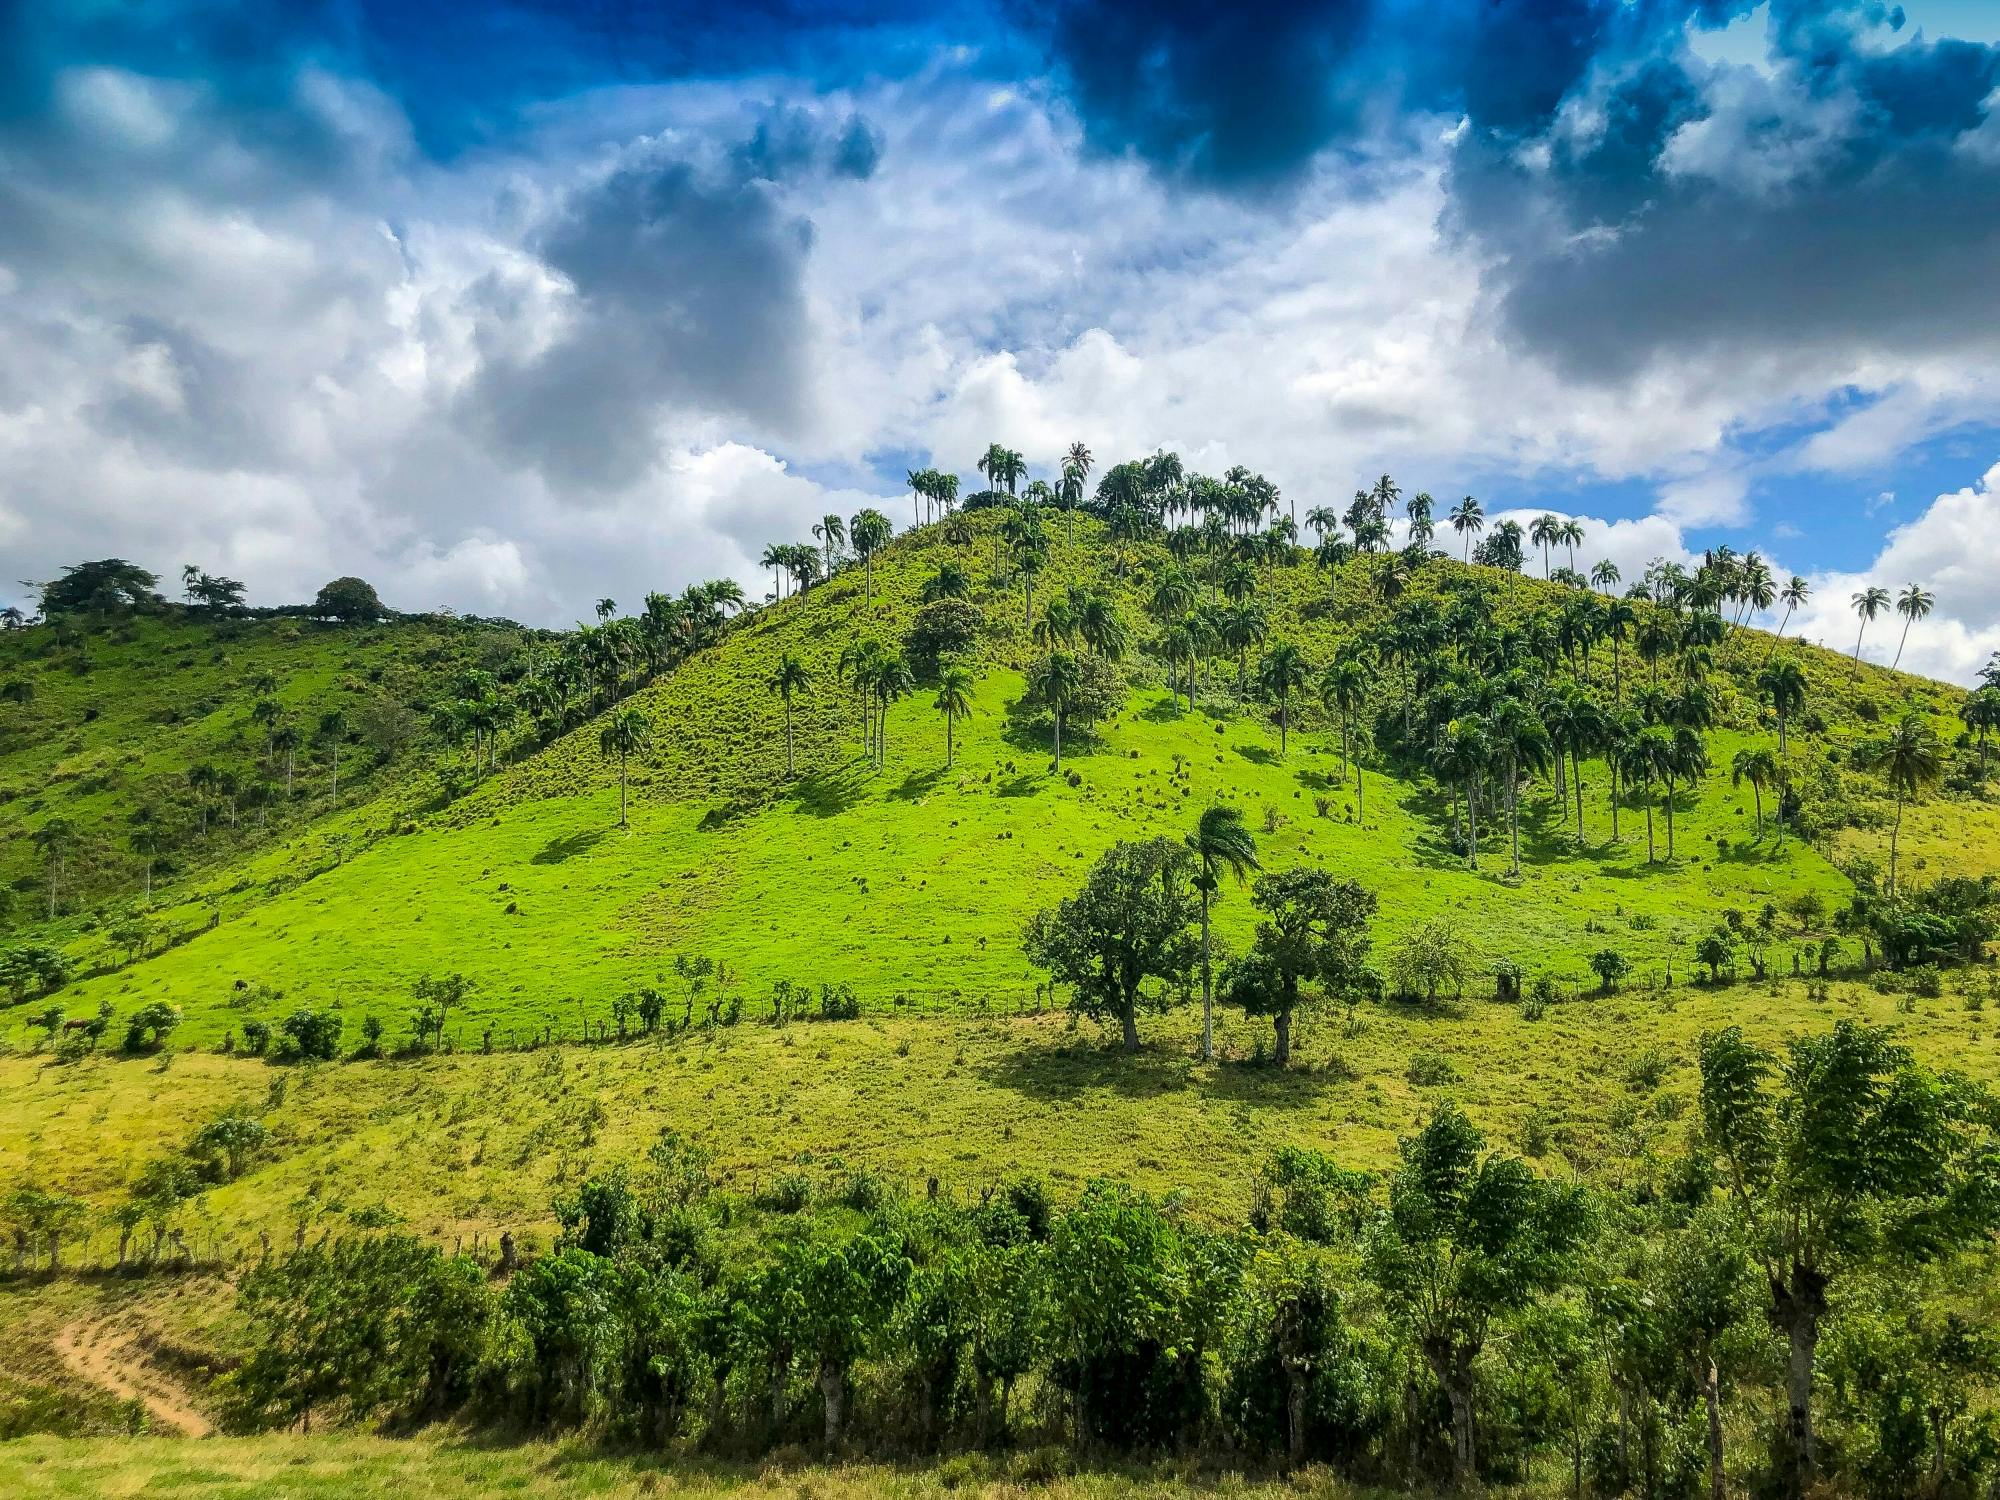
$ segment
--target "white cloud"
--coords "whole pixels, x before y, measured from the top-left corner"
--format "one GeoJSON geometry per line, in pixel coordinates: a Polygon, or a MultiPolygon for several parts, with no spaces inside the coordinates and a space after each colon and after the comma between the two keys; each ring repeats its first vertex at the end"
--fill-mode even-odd
{"type": "MultiPolygon", "coordinates": [[[[1798,619],[1797,633],[1836,649],[1851,650],[1860,624],[1850,600],[1869,586],[1881,586],[1896,595],[1913,582],[1935,595],[1935,612],[1910,626],[1901,664],[1907,670],[1966,684],[2000,646],[2000,590],[1995,589],[1996,559],[2000,552],[2000,463],[1994,464],[1976,485],[1936,497],[1919,517],[1894,529],[1870,566],[1862,572],[1813,574],[1815,598],[1798,619]]],[[[1903,619],[1890,612],[1868,627],[1861,652],[1867,659],[1886,663],[1894,659],[1903,635],[1903,619]]]]}

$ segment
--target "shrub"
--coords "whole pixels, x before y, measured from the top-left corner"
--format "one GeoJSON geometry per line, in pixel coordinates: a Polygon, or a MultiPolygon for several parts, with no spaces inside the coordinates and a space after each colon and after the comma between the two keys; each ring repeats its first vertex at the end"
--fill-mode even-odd
{"type": "Polygon", "coordinates": [[[282,1035],[281,1056],[304,1060],[330,1060],[337,1056],[344,1022],[340,1014],[331,1010],[317,1011],[310,1007],[301,1007],[283,1021],[279,1029],[282,1035]]]}
{"type": "Polygon", "coordinates": [[[1406,1077],[1411,1084],[1418,1087],[1430,1087],[1446,1085],[1457,1081],[1459,1077],[1458,1071],[1448,1059],[1427,1051],[1420,1051],[1412,1054],[1406,1069],[1406,1077]]]}

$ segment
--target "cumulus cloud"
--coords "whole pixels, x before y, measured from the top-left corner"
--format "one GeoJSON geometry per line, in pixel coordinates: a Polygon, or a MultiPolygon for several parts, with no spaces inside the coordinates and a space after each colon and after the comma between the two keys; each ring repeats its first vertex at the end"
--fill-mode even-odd
{"type": "MultiPolygon", "coordinates": [[[[1869,586],[1881,586],[1895,595],[1914,582],[1935,596],[1935,612],[1910,627],[1901,663],[1904,668],[1949,681],[1968,683],[2000,647],[2000,593],[1994,589],[1995,538],[2000,536],[2000,463],[1994,464],[1976,484],[1935,498],[1920,516],[1892,530],[1879,553],[1864,571],[1815,573],[1813,603],[1799,616],[1798,633],[1836,649],[1851,649],[1859,630],[1850,599],[1869,586]]],[[[1887,663],[1894,659],[1903,637],[1903,621],[1892,613],[1870,625],[1861,652],[1866,659],[1887,663]]]]}

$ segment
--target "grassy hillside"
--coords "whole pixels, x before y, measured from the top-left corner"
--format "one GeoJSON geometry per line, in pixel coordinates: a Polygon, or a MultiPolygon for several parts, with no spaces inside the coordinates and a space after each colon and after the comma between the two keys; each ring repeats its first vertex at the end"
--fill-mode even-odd
{"type": "Polygon", "coordinates": [[[326,714],[341,713],[340,807],[354,809],[426,775],[438,750],[425,724],[426,710],[455,675],[470,667],[496,668],[520,652],[527,632],[482,624],[410,620],[366,626],[331,626],[292,620],[219,619],[172,610],[107,624],[71,623],[0,633],[0,875],[10,898],[4,914],[18,931],[47,927],[49,860],[31,836],[54,818],[74,828],[61,851],[56,893],[58,933],[84,931],[108,912],[143,899],[148,858],[131,843],[138,827],[158,832],[153,896],[168,904],[323,822],[332,810],[333,746],[316,733],[326,714]],[[188,772],[203,765],[236,782],[203,788],[190,784],[188,772]],[[302,741],[289,755],[271,745],[273,730],[296,729],[302,741]],[[267,724],[256,715],[263,702],[278,716],[267,724]]]}
{"type": "MultiPolygon", "coordinates": [[[[1296,702],[1285,756],[1269,705],[1239,704],[1226,651],[1193,714],[1170,696],[1160,662],[1140,652],[1126,659],[1127,701],[1091,738],[1072,732],[1064,764],[1076,782],[1052,775],[1048,726],[1021,712],[1022,672],[1033,657],[1023,594],[1002,561],[991,512],[955,547],[938,526],[901,539],[876,560],[872,607],[859,570],[766,611],[629,700],[656,725],[654,750],[631,767],[632,826],[617,828],[617,771],[589,722],[439,812],[351,812],[162,895],[158,923],[184,941],[72,987],[58,998],[72,1015],[164,999],[187,1012],[185,1038],[203,1043],[306,1002],[379,1017],[396,1035],[418,977],[459,970],[478,986],[457,1022],[460,1044],[604,1024],[613,997],[645,984],[673,991],[672,957],[704,954],[725,964],[754,1015],[774,981],[851,983],[870,1009],[1020,1008],[1037,998],[1017,937],[1028,916],[1071,890],[1091,860],[1117,838],[1180,833],[1214,800],[1241,805],[1271,867],[1316,862],[1379,892],[1378,945],[1418,922],[1448,917],[1477,957],[1584,984],[1587,954],[1615,946],[1647,977],[1688,971],[1690,944],[1722,916],[1815,892],[1830,910],[1852,889],[1828,855],[1880,857],[1888,808],[1878,783],[1847,766],[1847,752],[1905,708],[1929,713],[1950,734],[1955,691],[1794,646],[1809,675],[1808,717],[1793,729],[1794,752],[1821,803],[1841,805],[1840,827],[1815,843],[1752,836],[1753,793],[1727,777],[1734,751],[1772,738],[1749,681],[1772,648],[1768,637],[1733,631],[1718,650],[1719,703],[1706,782],[1679,800],[1678,860],[1648,863],[1643,798],[1627,797],[1614,843],[1605,768],[1586,761],[1582,844],[1546,777],[1522,801],[1523,879],[1511,880],[1492,816],[1478,872],[1449,847],[1450,802],[1431,781],[1402,781],[1370,757],[1359,796],[1342,773],[1336,732],[1317,702],[1296,702]],[[858,704],[837,671],[841,649],[871,633],[894,643],[915,615],[923,582],[949,561],[968,572],[983,618],[975,717],[959,726],[956,766],[944,769],[944,727],[925,687],[890,708],[884,768],[860,755],[858,704]],[[781,709],[767,682],[783,653],[797,654],[814,676],[794,715],[800,779],[784,781],[781,709]]],[[[1386,617],[1366,558],[1326,574],[1302,562],[1264,572],[1271,640],[1295,640],[1316,665],[1386,617]]],[[[1135,544],[1114,550],[1086,518],[1058,538],[1035,605],[1075,581],[1111,592],[1139,645],[1148,642],[1140,601],[1165,552],[1135,544]]],[[[1908,872],[1990,869],[2000,842],[2000,808],[1958,794],[1909,815],[1908,872]]],[[[343,673],[350,690],[371,671],[368,641],[269,643],[313,654],[296,690],[306,699],[343,673]]],[[[223,689],[250,669],[219,649],[234,675],[211,687],[207,730],[253,750],[241,700],[223,689]]],[[[1516,578],[1499,593],[1502,619],[1523,615],[1562,590],[1516,578]]],[[[1217,909],[1224,942],[1248,936],[1248,902],[1232,890],[1217,909]]],[[[440,649],[386,635],[377,649],[394,661],[440,649]]],[[[1442,562],[1419,573],[1412,591],[1439,590],[1460,570],[1442,562]]],[[[188,748],[163,744],[148,762],[163,782],[188,748]]],[[[1587,675],[1609,694],[1614,665],[1600,645],[1587,675]]],[[[1627,643],[1620,673],[1629,692],[1646,671],[1627,643]]],[[[77,943],[104,963],[122,956],[86,934],[77,943]]],[[[84,737],[85,753],[109,758],[118,739],[84,737]]],[[[1386,667],[1374,692],[1391,703],[1401,688],[1386,667]]]]}

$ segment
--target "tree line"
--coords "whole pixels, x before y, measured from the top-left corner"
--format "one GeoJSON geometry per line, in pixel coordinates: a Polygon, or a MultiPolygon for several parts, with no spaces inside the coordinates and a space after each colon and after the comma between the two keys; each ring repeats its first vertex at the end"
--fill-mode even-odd
{"type": "Polygon", "coordinates": [[[496,1267],[392,1233],[329,1240],[261,1261],[240,1287],[254,1352],[223,1384],[240,1425],[470,1416],[536,1432],[583,1429],[641,1444],[749,1455],[799,1443],[888,1454],[1062,1442],[1082,1457],[1178,1453],[1232,1466],[1326,1464],[1359,1483],[1454,1486],[1560,1476],[1578,1493],[1817,1493],[1820,1484],[1871,1495],[1983,1495],[2000,1461],[1991,1397],[2000,1349],[1975,1320],[2000,1207],[1992,1172],[2000,1105],[1965,1078],[1927,1071],[1886,1031],[1845,1022],[1771,1051],[1731,1027],[1703,1035],[1688,1149],[1617,1189],[1552,1178],[1500,1149],[1454,1104],[1433,1110],[1382,1174],[1361,1173],[1306,1147],[1281,1150],[1261,1167],[1241,1221],[1103,1181],[1060,1203],[1036,1180],[1015,1180],[962,1200],[938,1184],[913,1196],[863,1171],[828,1191],[785,1177],[744,1199],[719,1187],[706,1150],[669,1130],[639,1168],[599,1174],[556,1202],[554,1247],[523,1262],[510,1238],[496,1267]]]}

